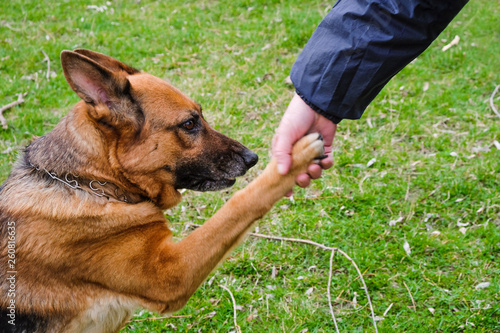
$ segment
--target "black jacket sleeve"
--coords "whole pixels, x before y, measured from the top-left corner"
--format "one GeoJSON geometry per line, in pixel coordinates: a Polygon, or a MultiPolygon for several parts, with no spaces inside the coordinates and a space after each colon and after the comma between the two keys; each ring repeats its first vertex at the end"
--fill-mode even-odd
{"type": "Polygon", "coordinates": [[[339,0],[317,28],[294,64],[291,73],[291,79],[299,96],[317,112],[336,123],[344,119],[359,119],[367,106],[394,75],[426,49],[466,4],[469,0],[339,0]]]}

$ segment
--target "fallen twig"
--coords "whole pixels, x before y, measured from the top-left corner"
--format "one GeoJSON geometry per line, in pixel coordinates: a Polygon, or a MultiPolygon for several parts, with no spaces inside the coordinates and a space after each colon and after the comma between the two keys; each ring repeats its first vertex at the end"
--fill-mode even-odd
{"type": "Polygon", "coordinates": [[[220,287],[224,289],[229,293],[232,300],[233,306],[234,318],[234,322],[235,328],[238,333],[241,333],[241,329],[239,325],[237,323],[236,303],[235,299],[231,291],[226,287],[222,285],[219,285],[220,287]]]}
{"type": "Polygon", "coordinates": [[[494,103],[494,97],[499,89],[500,87],[500,85],[497,85],[494,90],[489,100],[490,100],[490,105],[494,113],[499,117],[500,117],[500,114],[494,103]]]}
{"type": "Polygon", "coordinates": [[[327,289],[327,295],[329,306],[330,312],[332,316],[334,322],[335,328],[337,333],[339,333],[339,331],[336,319],[334,313],[332,304],[331,299],[331,291],[330,291],[333,272],[333,259],[335,252],[333,249],[331,252],[330,260],[329,273],[327,289]]]}
{"type": "MultiPolygon", "coordinates": [[[[367,287],[361,272],[358,267],[354,260],[348,256],[345,252],[337,248],[332,247],[328,247],[322,244],[314,242],[309,240],[271,236],[260,234],[254,233],[250,233],[251,236],[270,239],[277,240],[302,243],[316,246],[324,250],[328,250],[334,252],[336,251],[343,255],[347,260],[349,260],[356,270],[361,281],[366,294],[368,303],[369,303],[373,322],[374,326],[376,332],[378,332],[372,303],[368,291],[367,287]]],[[[333,315],[333,319],[335,322],[335,318],[333,315]]],[[[337,326],[336,321],[334,326],[337,326]]],[[[330,265],[330,270],[332,268],[330,265]]]]}
{"type": "Polygon", "coordinates": [[[271,236],[262,234],[254,233],[250,233],[251,236],[256,237],[282,241],[295,242],[307,244],[315,246],[320,248],[324,250],[328,250],[330,251],[335,250],[339,250],[336,248],[328,247],[324,245],[313,241],[301,239],[289,238],[275,236],[271,236]]]}
{"type": "Polygon", "coordinates": [[[7,110],[24,102],[24,98],[23,97],[27,94],[20,93],[19,92],[17,101],[12,102],[0,108],[0,122],[2,126],[3,129],[7,129],[8,127],[7,121],[3,115],[3,112],[7,110]]]}
{"type": "MultiPolygon", "coordinates": [[[[332,255],[330,259],[330,269],[329,282],[327,291],[327,295],[329,302],[330,311],[336,328],[338,333],[338,329],[331,302],[331,296],[329,287],[331,282],[331,275],[333,263],[333,253],[337,252],[341,254],[348,260],[349,260],[356,270],[361,281],[367,298],[368,303],[370,307],[372,319],[375,330],[376,333],[378,333],[378,330],[376,322],[372,303],[368,291],[367,287],[361,272],[356,264],[353,259],[348,256],[345,252],[337,248],[325,246],[325,245],[309,240],[293,238],[288,238],[275,236],[271,236],[262,234],[255,233],[251,233],[248,235],[255,237],[281,241],[294,242],[306,244],[315,246],[324,250],[332,251],[332,255]]],[[[201,226],[201,225],[189,223],[188,225],[196,228],[201,226]]]]}

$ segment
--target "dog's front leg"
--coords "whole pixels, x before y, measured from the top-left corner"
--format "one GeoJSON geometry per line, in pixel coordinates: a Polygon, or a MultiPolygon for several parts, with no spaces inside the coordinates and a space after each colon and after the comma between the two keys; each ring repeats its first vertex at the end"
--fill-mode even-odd
{"type": "Polygon", "coordinates": [[[255,222],[270,210],[272,206],[294,186],[296,176],[306,170],[308,165],[316,158],[323,154],[323,145],[321,137],[317,134],[312,134],[300,140],[294,147],[292,168],[286,176],[278,175],[276,163],[273,159],[260,176],[243,189],[239,191],[211,218],[203,225],[177,244],[171,240],[171,233],[164,221],[159,220],[139,227],[133,232],[121,233],[101,240],[93,246],[85,245],[79,250],[84,256],[83,261],[78,263],[78,269],[75,273],[82,280],[94,282],[125,295],[137,296],[142,306],[158,312],[172,312],[181,309],[191,296],[214,268],[236,246],[242,241],[255,222]]]}
{"type": "Polygon", "coordinates": [[[292,167],[289,173],[285,176],[278,174],[276,162],[274,158],[261,175],[242,190],[238,192],[211,218],[201,227],[196,230],[183,240],[177,244],[188,267],[189,273],[192,277],[191,282],[186,291],[189,296],[194,292],[206,277],[229,252],[242,241],[257,220],[267,213],[277,201],[290,191],[295,184],[295,179],[298,174],[306,171],[308,165],[316,158],[323,154],[323,144],[321,136],[317,134],[310,134],[301,140],[294,146],[292,167]]]}

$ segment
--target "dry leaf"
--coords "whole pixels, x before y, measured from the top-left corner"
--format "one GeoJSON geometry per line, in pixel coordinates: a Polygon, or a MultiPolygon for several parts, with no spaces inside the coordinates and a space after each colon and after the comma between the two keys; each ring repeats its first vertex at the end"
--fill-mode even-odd
{"type": "Polygon", "coordinates": [[[411,254],[411,250],[408,242],[405,239],[405,242],[403,246],[404,249],[408,256],[412,255],[411,254]]]}
{"type": "Polygon", "coordinates": [[[250,314],[246,319],[246,321],[252,321],[258,318],[258,316],[254,314],[250,314]]]}
{"type": "Polygon", "coordinates": [[[496,140],[494,140],[493,143],[495,147],[499,150],[500,150],[500,143],[496,140]]]}
{"type": "Polygon", "coordinates": [[[376,158],[372,158],[367,164],[366,166],[369,167],[375,163],[377,161],[376,158]]]}
{"type": "Polygon", "coordinates": [[[374,128],[373,123],[372,125],[371,118],[369,117],[367,117],[366,120],[369,127],[370,128],[374,128]]]}
{"type": "Polygon", "coordinates": [[[263,47],[261,48],[262,52],[264,50],[266,50],[272,47],[272,45],[268,43],[269,44],[267,44],[263,47]]]}
{"type": "Polygon", "coordinates": [[[13,151],[15,150],[11,147],[8,147],[8,148],[0,153],[4,154],[8,154],[12,152],[13,151]]]}
{"type": "Polygon", "coordinates": [[[271,279],[275,279],[277,275],[278,272],[275,266],[273,265],[271,273],[271,279]]]}
{"type": "Polygon", "coordinates": [[[209,313],[204,317],[205,319],[214,317],[217,313],[215,312],[217,311],[213,311],[209,313]]]}
{"type": "Polygon", "coordinates": [[[312,294],[312,293],[314,289],[314,287],[312,287],[308,289],[305,293],[305,295],[309,295],[312,294]]]}
{"type": "Polygon", "coordinates": [[[478,147],[474,147],[470,150],[474,153],[487,152],[491,151],[489,150],[491,149],[487,146],[476,146],[478,147]]]}
{"type": "Polygon", "coordinates": [[[390,220],[389,222],[389,226],[394,226],[398,223],[402,221],[403,221],[404,218],[401,215],[398,219],[394,220],[390,220]]]}
{"type": "Polygon", "coordinates": [[[87,9],[93,9],[97,12],[104,12],[108,10],[108,7],[105,5],[99,6],[93,5],[89,5],[88,4],[87,9]]]}
{"type": "Polygon", "coordinates": [[[480,284],[476,285],[475,289],[477,290],[482,289],[484,289],[490,286],[492,284],[489,282],[481,282],[483,283],[478,283],[480,284]]]}
{"type": "Polygon", "coordinates": [[[461,233],[465,235],[465,234],[467,230],[467,228],[463,227],[462,226],[459,230],[461,233]]]}
{"type": "Polygon", "coordinates": [[[173,331],[177,331],[177,327],[173,324],[172,323],[168,323],[166,326],[166,327],[170,327],[173,331]]]}

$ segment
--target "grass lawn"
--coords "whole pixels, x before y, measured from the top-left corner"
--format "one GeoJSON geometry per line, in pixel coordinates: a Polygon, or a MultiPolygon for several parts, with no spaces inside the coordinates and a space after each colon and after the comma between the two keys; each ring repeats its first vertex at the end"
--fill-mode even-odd
{"type": "MultiPolygon", "coordinates": [[[[296,190],[292,200],[284,199],[258,224],[260,234],[307,239],[341,249],[351,256],[362,272],[372,301],[380,332],[500,332],[500,120],[491,109],[489,99],[500,78],[500,7],[498,1],[477,0],[470,3],[424,54],[398,74],[372,103],[361,120],[341,122],[335,141],[335,166],[309,188],[296,190]],[[446,51],[441,49],[459,35],[460,42],[446,51]]],[[[78,99],[65,82],[58,57],[63,49],[86,48],[102,52],[169,81],[203,105],[206,118],[218,130],[244,143],[258,154],[261,162],[229,190],[216,193],[185,192],[181,205],[166,212],[176,237],[186,236],[186,223],[203,223],[237,190],[263,170],[268,158],[272,137],[294,89],[285,81],[295,58],[334,1],[260,1],[256,0],[188,1],[112,1],[108,2],[11,0],[0,2],[0,107],[16,100],[19,93],[26,93],[25,102],[5,112],[9,127],[0,131],[0,180],[4,181],[15,159],[32,137],[48,132],[78,99]]],[[[122,332],[235,332],[232,301],[226,287],[233,293],[237,306],[237,320],[242,332],[331,332],[335,330],[326,295],[330,252],[308,245],[250,237],[198,290],[183,310],[166,319],[146,311],[138,312],[122,332]]],[[[337,254],[333,259],[332,302],[341,332],[374,332],[366,296],[356,272],[348,260],[337,254]]],[[[500,107],[500,91],[494,100],[500,107]]]]}

